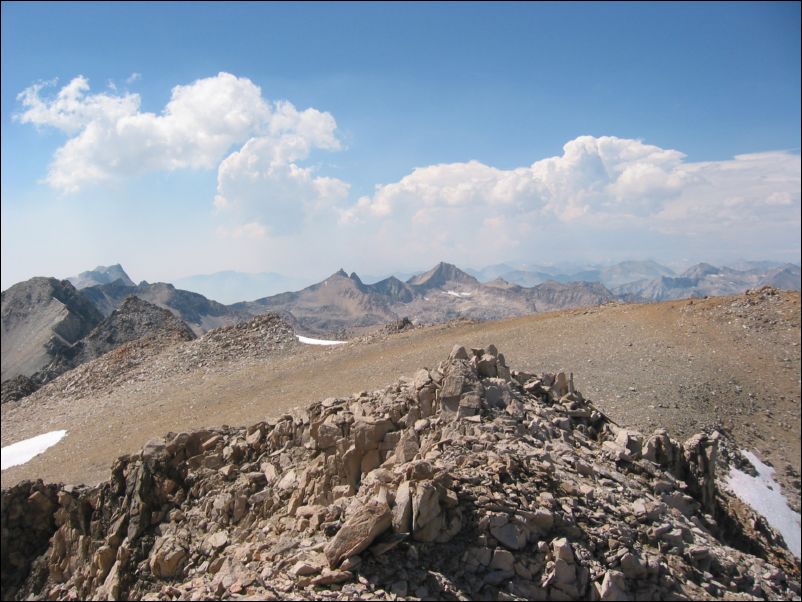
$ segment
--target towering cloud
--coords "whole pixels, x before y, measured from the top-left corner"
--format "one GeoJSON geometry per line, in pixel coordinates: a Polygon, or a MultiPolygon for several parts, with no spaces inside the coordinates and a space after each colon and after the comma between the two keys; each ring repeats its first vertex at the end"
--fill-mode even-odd
{"type": "Polygon", "coordinates": [[[321,236],[341,240],[356,236],[371,248],[371,259],[396,263],[399,253],[417,266],[445,256],[464,263],[482,263],[529,255],[546,245],[568,248],[580,245],[610,247],[618,241],[654,236],[665,241],[704,240],[708,246],[747,239],[755,245],[781,238],[798,246],[800,214],[800,155],[787,152],[755,153],[720,161],[690,162],[682,152],[624,138],[581,136],[564,144],[562,154],[509,170],[473,161],[417,167],[398,181],[377,185],[374,193],[351,201],[348,182],[319,174],[311,160],[315,150],[342,151],[334,116],[314,108],[300,110],[288,101],[269,101],[251,80],[225,73],[174,87],[169,101],[159,114],[142,111],[138,93],[91,93],[87,79],[80,75],[49,97],[42,96],[51,83],[37,83],[18,95],[23,110],[15,116],[19,122],[60,129],[68,139],[55,153],[46,180],[53,188],[72,193],[97,182],[149,172],[183,169],[217,169],[217,186],[207,197],[214,207],[221,237],[252,244],[254,240],[295,235],[294,245],[321,241],[321,236]]]}
{"type": "Polygon", "coordinates": [[[263,219],[269,215],[282,217],[267,227],[283,227],[290,223],[299,223],[305,211],[344,195],[348,185],[338,180],[315,176],[311,168],[299,166],[297,162],[308,158],[313,149],[337,150],[341,147],[336,135],[336,122],[330,114],[312,108],[300,111],[287,101],[271,102],[263,98],[261,89],[248,79],[224,73],[174,87],[169,101],[160,114],[140,111],[141,99],[138,94],[91,93],[87,79],[81,76],[76,77],[51,98],[43,98],[42,93],[49,84],[41,83],[29,87],[17,96],[24,110],[15,117],[21,122],[57,128],[69,136],[67,142],[57,150],[48,171],[46,181],[57,190],[74,193],[87,186],[101,181],[153,171],[170,171],[180,169],[218,169],[218,189],[214,205],[243,221],[263,219]]]}

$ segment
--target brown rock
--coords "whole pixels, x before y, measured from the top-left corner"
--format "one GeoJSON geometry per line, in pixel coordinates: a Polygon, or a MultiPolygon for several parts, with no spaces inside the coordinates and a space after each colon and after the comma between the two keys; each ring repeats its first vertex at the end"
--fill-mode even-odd
{"type": "Polygon", "coordinates": [[[395,500],[395,505],[392,511],[392,522],[393,530],[398,533],[409,533],[412,529],[412,512],[413,508],[411,486],[410,481],[404,481],[399,487],[396,493],[395,500]]]}
{"type": "Polygon", "coordinates": [[[187,558],[187,553],[185,549],[177,543],[172,536],[164,536],[156,540],[150,555],[149,565],[154,576],[161,578],[168,578],[176,576],[178,572],[182,569],[183,565],[187,558]]]}
{"type": "Polygon", "coordinates": [[[345,522],[335,536],[326,547],[324,552],[332,568],[336,567],[345,558],[358,554],[367,548],[375,539],[379,535],[392,525],[392,514],[388,505],[375,500],[371,500],[345,522]]]}

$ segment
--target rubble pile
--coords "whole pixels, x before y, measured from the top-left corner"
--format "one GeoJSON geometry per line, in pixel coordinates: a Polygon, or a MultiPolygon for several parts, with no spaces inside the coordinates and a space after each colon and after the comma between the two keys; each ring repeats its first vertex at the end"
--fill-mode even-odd
{"type": "Polygon", "coordinates": [[[764,521],[716,487],[719,434],[698,434],[681,445],[662,430],[648,436],[614,425],[575,389],[571,374],[534,374],[512,371],[492,344],[485,349],[454,348],[448,359],[432,370],[425,369],[382,390],[323,400],[297,413],[243,428],[222,427],[151,440],[138,455],[118,458],[108,482],[92,488],[24,482],[2,492],[2,594],[4,599],[177,599],[575,600],[799,599],[799,565],[764,521]]]}

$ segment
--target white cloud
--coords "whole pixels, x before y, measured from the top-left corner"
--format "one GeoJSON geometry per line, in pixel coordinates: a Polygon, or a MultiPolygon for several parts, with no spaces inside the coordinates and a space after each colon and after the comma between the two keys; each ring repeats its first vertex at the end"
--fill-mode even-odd
{"type": "Polygon", "coordinates": [[[137,81],[138,81],[142,78],[141,74],[137,72],[133,72],[125,81],[126,85],[130,85],[137,81]]]}
{"type": "Polygon", "coordinates": [[[336,122],[330,114],[311,109],[299,111],[289,102],[281,102],[276,104],[266,135],[249,139],[239,151],[232,153],[219,165],[215,206],[218,210],[232,213],[240,219],[261,218],[268,222],[270,231],[275,234],[286,234],[299,231],[306,218],[346,199],[349,187],[347,183],[335,178],[316,176],[313,168],[300,166],[296,163],[308,158],[313,149],[337,150],[342,147],[336,136],[336,122]]]}
{"type": "Polygon", "coordinates": [[[506,217],[529,215],[569,222],[580,219],[653,219],[662,224],[691,217],[715,220],[733,218],[732,210],[764,213],[770,207],[798,208],[800,201],[800,156],[788,153],[776,152],[740,155],[729,161],[689,163],[681,152],[663,149],[630,139],[582,136],[565,144],[563,155],[544,159],[522,168],[502,170],[474,161],[417,168],[397,182],[378,186],[373,196],[360,198],[353,206],[340,212],[343,223],[409,215],[413,223],[431,223],[432,213],[453,210],[453,214],[474,209],[505,213],[506,217]]]}
{"type": "Polygon", "coordinates": [[[56,85],[56,80],[34,84],[16,96],[26,110],[15,117],[22,123],[31,123],[38,126],[50,126],[68,134],[74,134],[95,122],[115,123],[122,118],[138,111],[140,100],[138,95],[132,94],[117,96],[103,94],[85,95],[89,88],[88,80],[82,76],[78,76],[60,90],[56,96],[48,101],[41,98],[40,93],[44,88],[56,85]]]}
{"type": "MultiPolygon", "coordinates": [[[[268,101],[252,80],[223,73],[174,87],[169,101],[160,113],[142,112],[140,94],[109,90],[92,94],[86,77],[78,76],[49,97],[42,94],[57,82],[37,82],[18,95],[23,110],[14,117],[22,123],[59,129],[68,139],[55,153],[45,181],[62,192],[74,192],[98,182],[155,171],[186,169],[217,169],[217,185],[207,198],[220,225],[220,238],[276,244],[276,237],[299,232],[301,244],[318,242],[324,235],[345,245],[358,238],[360,258],[368,247],[375,266],[385,261],[397,266],[400,253],[408,264],[418,266],[449,258],[478,266],[548,250],[560,253],[596,246],[649,244],[658,238],[666,246],[695,238],[713,246],[743,240],[797,244],[800,215],[800,156],[785,152],[753,153],[722,161],[690,162],[683,153],[628,138],[582,136],[565,143],[562,154],[513,169],[502,169],[476,161],[419,166],[398,181],[377,185],[373,193],[349,202],[349,183],[320,174],[309,162],[316,150],[341,151],[334,116],[311,107],[301,111],[287,101],[268,101]],[[342,227],[334,230],[326,221],[336,212],[342,227]]],[[[138,80],[133,73],[126,83],[138,80]]]]}
{"type": "MultiPolygon", "coordinates": [[[[300,111],[287,101],[269,102],[262,97],[261,89],[248,79],[225,73],[174,87],[169,101],[160,114],[140,111],[141,100],[138,94],[91,94],[86,77],[76,77],[52,98],[42,99],[42,90],[55,82],[34,84],[17,96],[25,110],[15,117],[21,122],[56,128],[71,136],[55,153],[45,181],[63,192],[77,192],[85,186],[111,179],[154,171],[218,168],[218,188],[213,203],[218,212],[247,225],[260,222],[273,232],[280,233],[290,226],[299,227],[306,215],[327,204],[344,198],[348,188],[344,182],[331,178],[315,176],[312,167],[300,167],[296,162],[308,159],[313,149],[338,150],[341,145],[336,135],[336,122],[330,114],[311,108],[300,111]]],[[[139,74],[133,74],[127,81],[135,81],[139,74]]]]}
{"type": "Polygon", "coordinates": [[[257,222],[252,222],[229,228],[222,226],[218,227],[217,234],[222,238],[245,239],[261,239],[265,237],[267,231],[263,225],[257,222]]]}
{"type": "Polygon", "coordinates": [[[505,259],[518,248],[542,249],[544,244],[565,246],[566,250],[608,237],[619,235],[623,241],[650,232],[660,236],[718,235],[729,240],[733,236],[752,237],[755,223],[772,224],[784,231],[800,222],[800,156],[781,152],[740,155],[726,161],[688,163],[683,153],[630,139],[582,136],[565,144],[562,155],[539,160],[527,167],[503,170],[475,161],[419,167],[396,182],[377,186],[375,192],[340,210],[340,222],[382,233],[373,240],[378,247],[383,239],[394,241],[394,245],[424,257],[463,256],[479,263],[505,259]]]}

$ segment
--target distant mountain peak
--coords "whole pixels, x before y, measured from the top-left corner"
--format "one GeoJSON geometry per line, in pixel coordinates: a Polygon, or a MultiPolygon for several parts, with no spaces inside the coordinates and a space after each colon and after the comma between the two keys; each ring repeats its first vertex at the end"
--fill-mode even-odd
{"type": "Polygon", "coordinates": [[[341,276],[347,278],[348,276],[347,272],[342,268],[341,268],[332,276],[341,276]]]}
{"type": "Polygon", "coordinates": [[[72,276],[67,278],[77,289],[81,289],[103,284],[107,284],[119,280],[126,286],[134,286],[134,282],[130,278],[119,263],[108,266],[98,266],[93,270],[83,272],[76,276],[72,276]]]}
{"type": "Polygon", "coordinates": [[[693,266],[680,275],[681,277],[688,278],[702,278],[707,275],[720,274],[721,269],[707,263],[702,262],[693,266]]]}
{"type": "Polygon", "coordinates": [[[407,283],[413,286],[427,288],[434,288],[439,287],[448,282],[452,282],[475,286],[479,285],[479,281],[469,274],[461,270],[454,265],[444,262],[439,262],[436,266],[423,274],[411,278],[407,283]]]}

